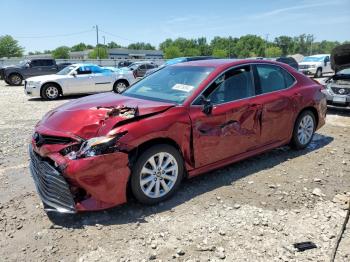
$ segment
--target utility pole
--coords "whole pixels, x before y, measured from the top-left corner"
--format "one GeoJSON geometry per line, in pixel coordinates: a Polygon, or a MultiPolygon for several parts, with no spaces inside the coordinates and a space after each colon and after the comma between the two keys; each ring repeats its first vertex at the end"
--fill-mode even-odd
{"type": "Polygon", "coordinates": [[[269,34],[266,34],[265,41],[265,47],[264,54],[266,58],[266,52],[268,41],[269,34]]]}
{"type": "Polygon", "coordinates": [[[95,25],[94,27],[96,30],[96,41],[97,45],[96,43],[97,51],[97,59],[99,59],[99,55],[100,57],[99,52],[99,40],[98,29],[98,25],[95,25]]]}
{"type": "Polygon", "coordinates": [[[105,36],[103,36],[104,42],[104,46],[105,44],[105,36]]]}

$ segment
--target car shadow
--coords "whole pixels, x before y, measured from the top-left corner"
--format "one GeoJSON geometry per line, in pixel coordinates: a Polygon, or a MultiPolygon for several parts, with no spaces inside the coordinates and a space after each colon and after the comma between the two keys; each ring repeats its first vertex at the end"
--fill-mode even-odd
{"type": "Polygon", "coordinates": [[[333,137],[315,134],[314,139],[306,149],[297,151],[291,149],[287,146],[281,147],[230,165],[188,180],[184,180],[179,189],[172,198],[157,205],[153,206],[148,206],[140,204],[133,199],[129,199],[128,203],[108,210],[102,211],[81,213],[69,215],[69,214],[48,213],[50,220],[55,224],[67,228],[74,228],[78,229],[97,224],[106,225],[124,224],[137,222],[142,223],[146,222],[145,218],[154,214],[171,210],[175,207],[184,203],[194,198],[199,195],[206,193],[221,187],[229,185],[240,179],[251,175],[262,170],[271,168],[291,159],[302,156],[319,149],[329,144],[333,141],[333,137]]]}

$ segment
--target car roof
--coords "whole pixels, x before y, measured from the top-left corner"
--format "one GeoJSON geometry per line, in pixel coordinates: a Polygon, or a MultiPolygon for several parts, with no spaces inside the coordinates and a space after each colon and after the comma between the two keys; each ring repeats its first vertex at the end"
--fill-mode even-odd
{"type": "Polygon", "coordinates": [[[71,66],[98,66],[101,67],[99,65],[88,63],[74,63],[76,64],[71,64],[71,66]]]}
{"type": "Polygon", "coordinates": [[[170,66],[175,66],[179,67],[184,66],[196,66],[205,67],[224,68],[242,64],[251,63],[268,63],[272,64],[281,65],[281,63],[269,60],[253,59],[210,59],[208,60],[200,60],[185,62],[177,64],[172,65],[170,66]]]}

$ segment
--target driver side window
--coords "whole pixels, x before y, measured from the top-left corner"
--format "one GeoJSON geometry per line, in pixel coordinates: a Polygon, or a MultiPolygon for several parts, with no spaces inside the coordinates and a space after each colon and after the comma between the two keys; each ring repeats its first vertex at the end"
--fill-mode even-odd
{"type": "Polygon", "coordinates": [[[250,65],[247,65],[229,70],[217,78],[209,87],[204,93],[205,97],[209,98],[212,104],[220,104],[251,97],[255,95],[253,76],[250,65]]]}
{"type": "Polygon", "coordinates": [[[77,74],[80,75],[84,75],[91,74],[92,72],[90,67],[86,66],[82,66],[77,69],[77,74]]]}

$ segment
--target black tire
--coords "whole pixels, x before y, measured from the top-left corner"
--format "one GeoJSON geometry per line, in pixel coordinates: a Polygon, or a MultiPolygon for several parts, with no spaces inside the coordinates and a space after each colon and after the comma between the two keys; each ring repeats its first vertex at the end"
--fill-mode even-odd
{"type": "MultiPolygon", "coordinates": [[[[170,145],[164,144],[161,144],[150,147],[140,154],[132,168],[131,185],[131,189],[134,196],[140,203],[151,205],[159,203],[173,195],[179,186],[182,180],[184,172],[184,166],[182,157],[180,153],[177,149],[170,145]],[[178,174],[177,175],[176,181],[174,181],[172,186],[170,190],[162,196],[158,197],[150,197],[146,195],[142,188],[140,183],[142,174],[141,171],[144,166],[150,158],[160,152],[164,152],[171,155],[176,161],[177,165],[178,174]]],[[[158,178],[160,183],[163,178],[158,178]]],[[[152,183],[153,179],[149,182],[152,183]]],[[[157,180],[154,175],[155,180],[157,180]]],[[[163,189],[163,193],[165,192],[163,189]]]]}
{"type": "Polygon", "coordinates": [[[322,77],[322,68],[317,68],[316,72],[314,76],[315,78],[319,78],[322,77]]]}
{"type": "Polygon", "coordinates": [[[8,80],[7,80],[9,85],[15,86],[19,86],[21,85],[23,81],[23,77],[19,74],[17,73],[13,73],[9,75],[8,80]]]}
{"type": "Polygon", "coordinates": [[[313,112],[309,110],[305,110],[299,115],[296,121],[294,126],[293,133],[290,145],[293,149],[299,150],[304,149],[309,145],[312,140],[313,137],[316,129],[316,125],[317,125],[315,116],[313,112]],[[300,125],[301,125],[302,120],[307,116],[310,116],[312,120],[313,124],[312,132],[311,137],[307,139],[307,141],[308,142],[302,143],[300,138],[298,134],[300,125]]]}
{"type": "Polygon", "coordinates": [[[129,83],[125,80],[119,80],[115,82],[113,86],[113,91],[116,93],[120,93],[125,90],[126,90],[129,85],[129,83]]]}
{"type": "Polygon", "coordinates": [[[60,87],[55,84],[51,83],[48,83],[43,86],[41,90],[41,97],[46,100],[57,100],[61,93],[60,88],[60,87]]]}
{"type": "Polygon", "coordinates": [[[7,85],[11,85],[9,81],[8,83],[8,80],[4,80],[4,81],[7,85]]]}

